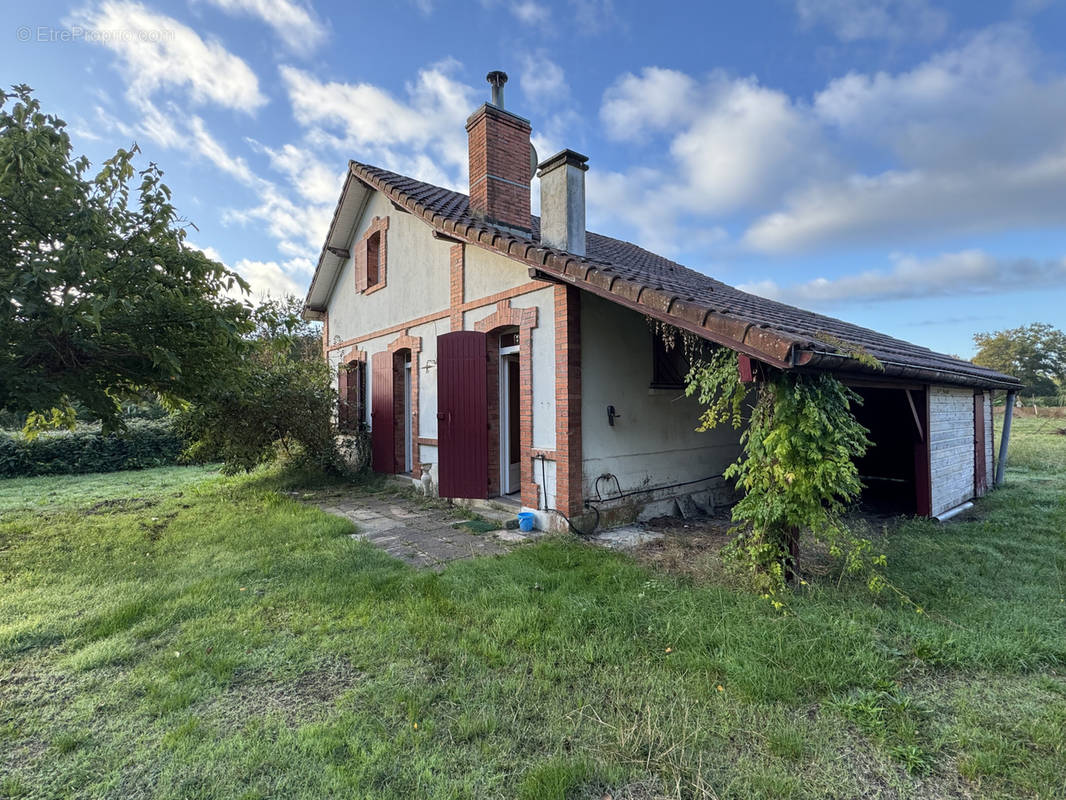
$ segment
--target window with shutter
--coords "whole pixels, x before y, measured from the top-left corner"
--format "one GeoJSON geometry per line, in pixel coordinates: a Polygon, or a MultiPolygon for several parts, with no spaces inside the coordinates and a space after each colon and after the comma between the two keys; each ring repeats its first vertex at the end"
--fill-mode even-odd
{"type": "Polygon", "coordinates": [[[365,416],[366,376],[366,366],[364,362],[358,361],[352,361],[339,367],[338,378],[339,411],[338,418],[338,427],[343,432],[353,432],[358,431],[365,416]]]}
{"type": "Polygon", "coordinates": [[[356,291],[360,293],[369,293],[383,287],[386,282],[387,249],[386,234],[389,221],[387,217],[375,217],[364,236],[356,243],[353,254],[356,291]]]}

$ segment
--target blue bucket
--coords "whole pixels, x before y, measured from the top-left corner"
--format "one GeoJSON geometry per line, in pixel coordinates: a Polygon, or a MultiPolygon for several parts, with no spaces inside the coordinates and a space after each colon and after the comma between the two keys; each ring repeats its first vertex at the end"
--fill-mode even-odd
{"type": "Polygon", "coordinates": [[[519,512],[517,516],[519,523],[519,530],[523,532],[529,532],[533,530],[534,526],[535,515],[531,512],[519,512]]]}

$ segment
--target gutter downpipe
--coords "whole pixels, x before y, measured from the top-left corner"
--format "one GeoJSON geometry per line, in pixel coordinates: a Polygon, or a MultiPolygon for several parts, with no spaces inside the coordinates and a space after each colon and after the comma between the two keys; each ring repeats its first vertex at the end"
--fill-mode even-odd
{"type": "Polygon", "coordinates": [[[1005,407],[1003,427],[1000,444],[999,457],[996,467],[994,486],[998,487],[1002,485],[1007,461],[1008,446],[1011,429],[1013,410],[1015,402],[1015,392],[1012,390],[1007,392],[1005,407]]]}

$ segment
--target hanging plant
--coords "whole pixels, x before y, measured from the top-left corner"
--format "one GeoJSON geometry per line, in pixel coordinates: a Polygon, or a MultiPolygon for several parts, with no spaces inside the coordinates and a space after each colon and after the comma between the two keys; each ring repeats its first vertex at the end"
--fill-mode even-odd
{"type": "Polygon", "coordinates": [[[830,555],[843,561],[843,571],[852,574],[870,570],[870,587],[876,591],[886,583],[873,568],[884,564],[884,556],[873,556],[871,541],[853,534],[841,521],[841,514],[862,490],[855,462],[870,445],[866,430],[855,418],[851,410],[862,398],[831,375],[793,373],[766,367],[757,383],[749,385],[740,381],[737,352],[709,344],[688,374],[686,391],[704,406],[698,430],[705,431],[727,423],[739,430],[748,419],[741,438],[742,454],[725,472],[726,477],[735,480],[743,495],[732,511],[736,535],[722,555],[733,572],[744,574],[761,591],[772,594],[782,588],[794,572],[799,532],[805,529],[827,545],[830,555]]]}

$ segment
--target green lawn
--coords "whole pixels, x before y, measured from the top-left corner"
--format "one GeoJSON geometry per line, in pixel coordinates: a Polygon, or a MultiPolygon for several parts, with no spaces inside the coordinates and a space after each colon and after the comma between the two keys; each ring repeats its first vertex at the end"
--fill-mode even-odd
{"type": "Polygon", "coordinates": [[[1036,461],[1020,456],[1009,485],[981,502],[977,516],[944,525],[912,520],[891,531],[884,543],[892,578],[926,613],[828,576],[812,581],[781,610],[743,591],[651,572],[628,557],[559,538],[505,556],[455,564],[439,574],[416,572],[348,536],[351,526],[289,499],[272,473],[229,479],[195,468],[0,483],[0,797],[229,798],[536,798],[767,797],[1063,798],[1066,789],[1066,437],[1020,424],[1020,434],[1040,437],[1036,461]]]}

